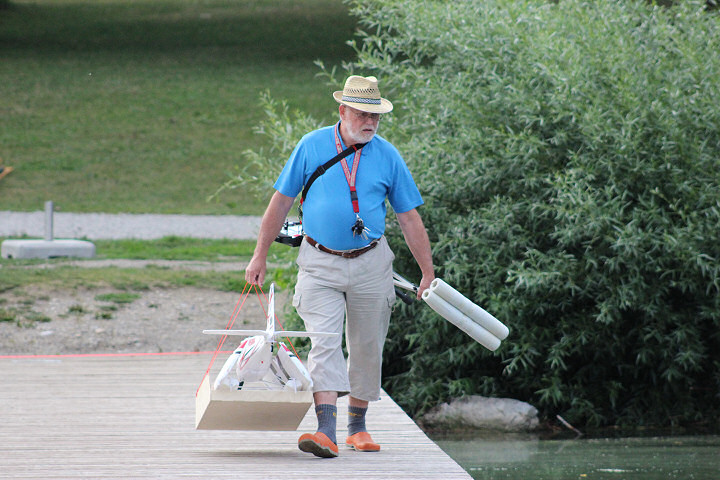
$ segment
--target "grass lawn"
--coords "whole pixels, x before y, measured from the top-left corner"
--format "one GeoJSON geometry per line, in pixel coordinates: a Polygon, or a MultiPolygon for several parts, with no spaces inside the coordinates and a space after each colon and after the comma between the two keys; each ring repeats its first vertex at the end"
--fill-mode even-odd
{"type": "MultiPolygon", "coordinates": [[[[219,240],[167,237],[162,239],[149,241],[133,240],[108,240],[94,241],[98,254],[93,260],[126,259],[147,259],[184,260],[200,262],[228,263],[238,268],[227,271],[194,271],[189,269],[149,266],[145,268],[119,268],[111,266],[88,268],[67,265],[67,259],[0,259],[0,308],[5,300],[5,293],[14,289],[36,284],[41,284],[71,289],[81,287],[96,287],[100,285],[109,285],[122,290],[140,290],[157,286],[165,287],[196,286],[241,292],[245,285],[243,271],[245,263],[251,258],[255,245],[255,241],[219,240]],[[42,263],[45,268],[32,268],[42,263]]],[[[269,253],[268,262],[272,267],[268,274],[268,282],[275,282],[283,289],[296,274],[293,265],[296,251],[274,242],[269,253]]]]}
{"type": "Polygon", "coordinates": [[[62,211],[101,212],[219,214],[261,214],[267,198],[257,199],[239,190],[223,193],[217,201],[206,200],[244,161],[243,150],[260,148],[265,140],[251,131],[263,115],[257,99],[264,90],[300,109],[331,122],[336,104],[329,95],[333,87],[316,78],[316,58],[331,66],[353,58],[353,50],[344,43],[353,37],[355,23],[339,0],[242,0],[0,0],[0,160],[16,170],[0,181],[0,210],[29,211],[42,209],[44,201],[53,200],[62,211]]]}

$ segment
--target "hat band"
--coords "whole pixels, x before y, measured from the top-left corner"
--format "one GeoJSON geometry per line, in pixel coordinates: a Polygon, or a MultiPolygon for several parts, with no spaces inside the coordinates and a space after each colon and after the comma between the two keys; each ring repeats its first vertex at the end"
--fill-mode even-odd
{"type": "Polygon", "coordinates": [[[347,96],[343,95],[342,97],[342,101],[367,104],[380,105],[382,100],[378,99],[374,99],[358,97],[347,96]]]}

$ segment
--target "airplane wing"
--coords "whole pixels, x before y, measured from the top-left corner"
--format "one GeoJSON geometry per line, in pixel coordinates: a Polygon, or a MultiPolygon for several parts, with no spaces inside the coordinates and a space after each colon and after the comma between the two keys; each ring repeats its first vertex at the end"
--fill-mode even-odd
{"type": "Polygon", "coordinates": [[[247,336],[266,335],[267,332],[264,330],[203,330],[203,334],[219,335],[238,336],[247,336]]]}
{"type": "Polygon", "coordinates": [[[268,310],[266,316],[267,326],[267,330],[234,330],[230,329],[222,330],[203,330],[203,334],[223,335],[234,336],[252,336],[261,335],[268,340],[286,337],[326,337],[339,335],[338,333],[330,332],[283,331],[276,331],[275,326],[274,287],[274,283],[272,283],[269,292],[268,310]]]}
{"type": "MultiPolygon", "coordinates": [[[[289,337],[327,337],[340,335],[338,333],[332,332],[318,332],[296,331],[276,331],[274,334],[274,338],[289,337]]],[[[202,334],[237,336],[245,336],[266,335],[268,331],[262,330],[203,330],[202,334]]]]}
{"type": "Polygon", "coordinates": [[[292,337],[326,337],[337,336],[340,334],[333,332],[318,332],[296,331],[276,331],[273,338],[292,337]]]}

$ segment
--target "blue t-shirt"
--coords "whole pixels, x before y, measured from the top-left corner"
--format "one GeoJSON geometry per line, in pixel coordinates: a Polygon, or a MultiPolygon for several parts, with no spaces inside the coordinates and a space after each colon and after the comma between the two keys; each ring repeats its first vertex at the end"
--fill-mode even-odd
{"type": "MultiPolygon", "coordinates": [[[[356,180],[360,217],[368,228],[367,239],[353,233],[351,229],[357,219],[351,202],[349,186],[340,162],[330,168],[313,183],[303,204],[303,225],[305,233],[326,247],[339,250],[360,248],[384,234],[387,208],[385,202],[386,197],[394,210],[399,213],[406,212],[423,204],[423,200],[405,163],[396,148],[382,137],[377,135],[362,149],[356,180]]],[[[307,180],[318,167],[337,155],[333,125],[309,133],[302,138],[295,148],[274,186],[284,196],[295,197],[301,192],[307,180]]],[[[354,154],[345,157],[350,171],[353,166],[354,154]]]]}

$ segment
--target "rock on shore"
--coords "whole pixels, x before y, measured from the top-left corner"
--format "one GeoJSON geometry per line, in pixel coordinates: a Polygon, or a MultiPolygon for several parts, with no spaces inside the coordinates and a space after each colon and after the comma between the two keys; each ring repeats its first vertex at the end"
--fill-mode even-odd
{"type": "Polygon", "coordinates": [[[538,410],[528,403],[513,399],[503,398],[491,398],[479,396],[468,396],[437,406],[418,420],[425,428],[456,429],[482,429],[509,432],[525,432],[535,430],[539,427],[538,410]]]}

